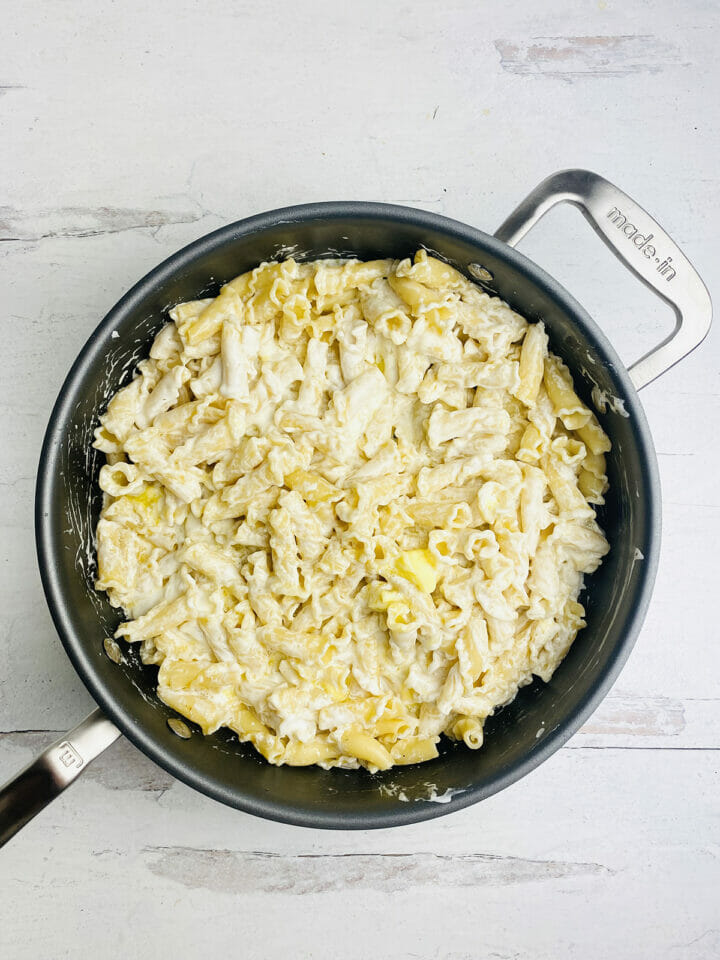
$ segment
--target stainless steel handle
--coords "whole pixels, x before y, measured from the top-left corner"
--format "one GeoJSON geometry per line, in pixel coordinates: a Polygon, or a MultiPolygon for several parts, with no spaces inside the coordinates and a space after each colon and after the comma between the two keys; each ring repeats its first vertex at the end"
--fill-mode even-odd
{"type": "Polygon", "coordinates": [[[513,246],[557,203],[568,202],[578,207],[595,231],[626,266],[673,308],[677,325],[666,339],[629,368],[631,379],[638,390],[653,381],[697,347],[709,332],[712,316],[712,305],[708,291],[693,266],[659,224],[638,204],[607,180],[587,170],[573,169],[556,173],[539,184],[519,205],[495,232],[495,237],[513,246]]]}
{"type": "Polygon", "coordinates": [[[39,812],[53,800],[83,772],[92,761],[118,738],[121,731],[97,709],[75,728],[50,746],[17,775],[0,789],[0,847],[6,843],[39,812]]]}

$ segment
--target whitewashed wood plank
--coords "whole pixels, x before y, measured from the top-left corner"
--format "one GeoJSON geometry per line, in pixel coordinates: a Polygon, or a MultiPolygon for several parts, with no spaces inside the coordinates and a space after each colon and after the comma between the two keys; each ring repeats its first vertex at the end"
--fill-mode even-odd
{"type": "Polygon", "coordinates": [[[294,943],[294,955],[309,957],[416,957],[497,955],[548,958],[621,956],[710,957],[717,944],[718,829],[712,793],[718,774],[705,751],[563,751],[521,783],[478,806],[433,823],[370,833],[324,833],[262,822],[216,805],[179,786],[159,798],[150,791],[118,793],[88,779],[59,801],[3,851],[0,903],[14,905],[4,918],[3,936],[17,958],[52,955],[90,956],[112,923],[123,947],[149,957],[160,949],[186,955],[196,949],[227,951],[238,938],[255,945],[255,956],[278,956],[294,943]],[[66,914],[81,918],[70,926],[66,914]]]}
{"type": "MultiPolygon", "coordinates": [[[[252,824],[252,837],[267,837],[271,849],[282,851],[286,841],[290,850],[303,851],[306,836],[342,838],[342,849],[355,850],[353,833],[311,831],[264,822],[238,813],[199,794],[175,780],[126,741],[121,739],[96,761],[78,781],[31,824],[12,846],[33,842],[28,832],[50,843],[63,823],[70,823],[90,812],[101,822],[104,811],[113,810],[115,827],[122,838],[129,823],[124,818],[145,817],[152,836],[146,835],[143,842],[171,846],[182,846],[182,830],[192,829],[193,817],[198,817],[195,847],[224,849],[229,843],[223,831],[238,817],[252,824]],[[160,828],[160,840],[153,833],[160,828]]],[[[677,825],[679,839],[691,834],[695,810],[714,810],[713,784],[718,784],[717,748],[666,749],[636,745],[635,749],[607,746],[597,750],[591,742],[562,749],[535,771],[499,795],[471,809],[477,812],[518,802],[530,804],[536,782],[542,783],[546,792],[563,798],[557,817],[574,817],[578,812],[574,800],[584,796],[607,780],[611,794],[618,790],[626,797],[639,790],[629,818],[635,822],[661,810],[664,802],[671,800],[675,790],[686,797],[694,813],[677,825]],[[698,777],[704,770],[706,796],[694,796],[687,783],[675,783],[676,773],[687,761],[677,759],[678,755],[698,755],[698,777]],[[659,776],[665,764],[669,779],[657,795],[642,788],[644,771],[655,770],[659,776]],[[630,781],[619,786],[630,770],[634,771],[630,781]]],[[[55,737],[51,734],[5,734],[2,742],[0,780],[4,779],[55,737]]],[[[444,836],[472,813],[466,810],[442,820],[406,828],[361,833],[376,851],[387,848],[386,840],[397,835],[418,837],[420,843],[436,834],[444,836]]],[[[464,850],[462,829],[457,833],[458,850],[464,850]]],[[[528,839],[523,829],[515,837],[521,845],[528,839]]],[[[598,804],[609,800],[598,797],[598,804]]]]}
{"type": "Polygon", "coordinates": [[[651,34],[641,34],[617,36],[602,34],[591,36],[534,36],[519,42],[501,39],[495,40],[495,46],[500,56],[500,67],[508,73],[525,77],[540,77],[572,83],[578,79],[633,76],[644,73],[655,75],[667,68],[683,63],[683,58],[680,49],[672,43],[651,34]]]}

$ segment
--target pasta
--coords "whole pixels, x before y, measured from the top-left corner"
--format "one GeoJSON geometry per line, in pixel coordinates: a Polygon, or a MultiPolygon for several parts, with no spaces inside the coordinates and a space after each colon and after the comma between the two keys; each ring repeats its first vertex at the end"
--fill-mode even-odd
{"type": "Polygon", "coordinates": [[[442,734],[476,749],[483,745],[483,721],[536,676],[548,680],[585,622],[579,592],[609,548],[595,516],[607,488],[605,457],[611,446],[595,414],[578,398],[566,366],[550,352],[543,323],[528,323],[499,299],[488,296],[453,268],[420,250],[412,260],[278,262],[262,264],[225,285],[217,297],[176,305],[132,382],[113,396],[95,434],[95,446],[108,456],[98,478],[105,499],[97,530],[98,589],[127,614],[115,637],[139,645],[143,662],[158,665],[158,696],[207,735],[226,726],[273,763],[380,770],[435,758],[442,734]]]}

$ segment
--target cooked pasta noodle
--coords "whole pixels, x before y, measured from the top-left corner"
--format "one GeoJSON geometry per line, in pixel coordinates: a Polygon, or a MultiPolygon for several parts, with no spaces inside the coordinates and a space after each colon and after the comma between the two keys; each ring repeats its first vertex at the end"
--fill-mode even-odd
{"type": "Polygon", "coordinates": [[[158,694],[165,703],[208,733],[227,726],[275,764],[383,768],[433,759],[442,734],[480,748],[485,719],[536,675],[548,680],[584,623],[579,591],[609,548],[594,514],[606,491],[605,458],[611,446],[595,415],[578,397],[567,369],[549,350],[543,323],[529,324],[503,302],[482,292],[458,271],[420,250],[413,260],[268,262],[226,284],[217,297],[175,306],[134,380],[112,398],[96,432],[95,446],[109,457],[98,480],[106,498],[97,528],[98,588],[127,613],[115,636],[140,645],[142,660],[159,666],[158,694]]]}

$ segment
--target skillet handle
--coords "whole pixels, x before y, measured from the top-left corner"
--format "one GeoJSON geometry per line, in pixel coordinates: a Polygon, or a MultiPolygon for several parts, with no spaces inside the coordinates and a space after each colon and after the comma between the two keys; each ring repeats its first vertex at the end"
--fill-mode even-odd
{"type": "Polygon", "coordinates": [[[17,775],[0,789],[0,848],[6,843],[39,812],[53,800],[83,772],[92,761],[118,738],[121,731],[97,709],[79,725],[50,746],[17,775]]]}
{"type": "Polygon", "coordinates": [[[649,287],[673,308],[677,324],[670,335],[651,351],[629,368],[631,379],[638,390],[653,381],[697,347],[709,332],[712,316],[712,305],[708,291],[693,266],[663,229],[646,211],[610,182],[589,170],[571,169],[551,175],[536,187],[497,229],[494,236],[511,246],[515,245],[547,211],[559,202],[568,202],[578,207],[595,231],[619,259],[649,287]]]}

